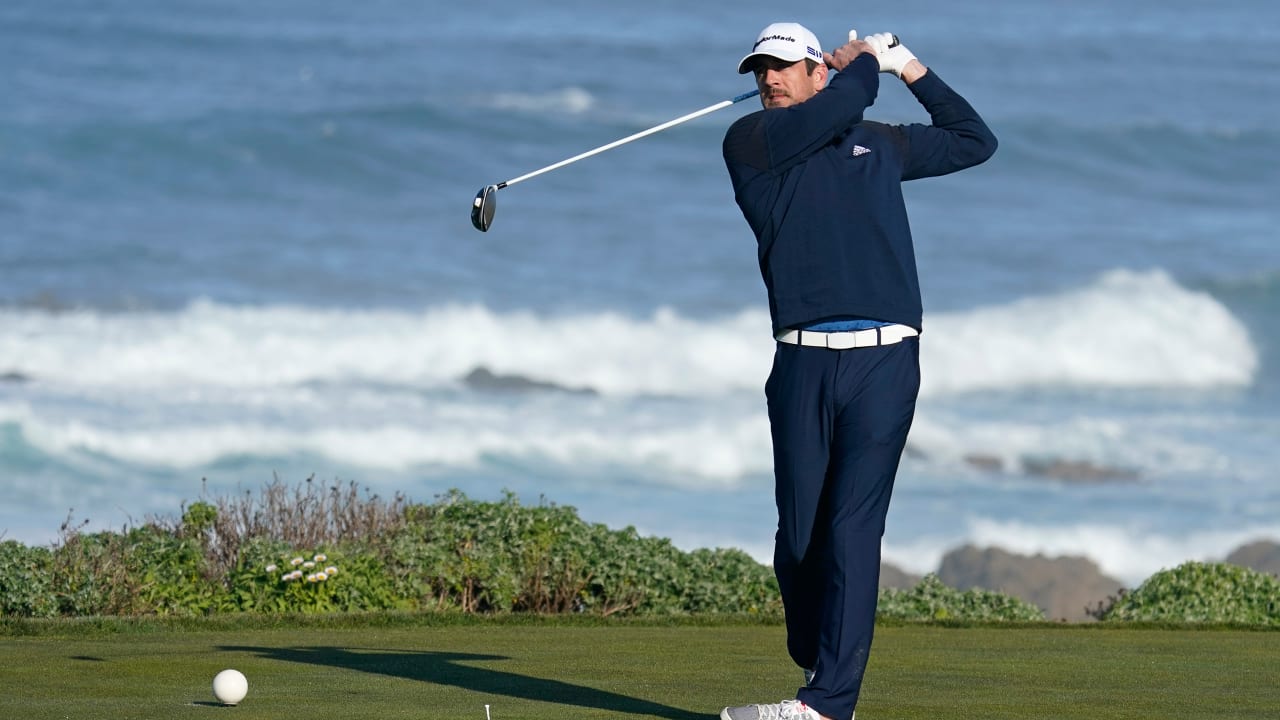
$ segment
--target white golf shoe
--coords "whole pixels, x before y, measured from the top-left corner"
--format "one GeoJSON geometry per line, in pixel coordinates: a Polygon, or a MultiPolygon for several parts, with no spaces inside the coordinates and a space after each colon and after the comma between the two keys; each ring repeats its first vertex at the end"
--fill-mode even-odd
{"type": "Polygon", "coordinates": [[[758,704],[724,708],[720,714],[720,720],[822,720],[822,716],[816,711],[800,701],[792,699],[773,704],[758,704]]]}

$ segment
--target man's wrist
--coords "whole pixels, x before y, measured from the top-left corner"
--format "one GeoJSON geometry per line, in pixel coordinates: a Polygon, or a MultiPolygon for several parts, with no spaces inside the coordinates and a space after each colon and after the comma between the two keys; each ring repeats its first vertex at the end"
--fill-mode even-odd
{"type": "Polygon", "coordinates": [[[916,59],[911,59],[903,68],[900,74],[900,78],[907,84],[911,84],[925,75],[928,71],[927,67],[925,66],[916,59]]]}

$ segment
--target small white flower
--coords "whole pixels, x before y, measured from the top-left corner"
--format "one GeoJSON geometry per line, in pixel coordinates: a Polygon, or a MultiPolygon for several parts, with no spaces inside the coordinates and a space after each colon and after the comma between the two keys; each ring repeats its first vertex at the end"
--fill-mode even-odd
{"type": "Polygon", "coordinates": [[[324,581],[328,579],[328,575],[323,571],[321,571],[314,574],[317,581],[324,581]]]}
{"type": "Polygon", "coordinates": [[[296,570],[290,573],[292,580],[298,580],[302,578],[304,574],[300,571],[296,570]]]}
{"type": "Polygon", "coordinates": [[[312,559],[317,563],[321,563],[327,561],[327,556],[323,554],[316,554],[312,559]]]}
{"type": "Polygon", "coordinates": [[[331,576],[337,574],[338,570],[337,566],[329,566],[324,569],[325,573],[331,576]]]}
{"type": "Polygon", "coordinates": [[[314,583],[318,581],[317,575],[315,574],[311,574],[306,576],[307,582],[314,583]]]}
{"type": "Polygon", "coordinates": [[[303,568],[310,569],[316,567],[316,563],[313,561],[307,561],[302,564],[303,568]]]}
{"type": "Polygon", "coordinates": [[[289,573],[281,576],[281,580],[284,582],[289,582],[295,579],[293,573],[289,573]]]}
{"type": "Polygon", "coordinates": [[[272,563],[267,566],[265,570],[267,573],[272,573],[277,572],[278,568],[276,564],[272,563]]]}
{"type": "Polygon", "coordinates": [[[290,562],[291,565],[297,567],[295,566],[301,565],[304,561],[304,559],[300,557],[294,557],[290,562]]]}

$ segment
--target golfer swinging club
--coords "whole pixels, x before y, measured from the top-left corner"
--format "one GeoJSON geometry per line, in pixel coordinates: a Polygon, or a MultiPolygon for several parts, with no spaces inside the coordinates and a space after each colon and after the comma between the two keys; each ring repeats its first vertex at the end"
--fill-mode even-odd
{"type": "Polygon", "coordinates": [[[789,655],[805,672],[806,684],[791,701],[724,708],[721,720],[852,720],[870,650],[877,602],[881,542],[894,479],[912,420],[919,386],[919,334],[922,328],[921,297],[901,181],[948,174],[986,161],[996,149],[995,137],[972,107],[889,33],[853,40],[825,54],[811,31],[796,23],[779,23],[766,26],[737,70],[754,74],[764,109],[741,118],[728,129],[722,148],[737,203],[755,235],[777,343],[772,370],[765,387],[774,453],[778,523],[774,562],[784,604],[789,655]],[[863,120],[878,91],[879,72],[899,76],[932,118],[931,124],[890,125],[863,120]]]}

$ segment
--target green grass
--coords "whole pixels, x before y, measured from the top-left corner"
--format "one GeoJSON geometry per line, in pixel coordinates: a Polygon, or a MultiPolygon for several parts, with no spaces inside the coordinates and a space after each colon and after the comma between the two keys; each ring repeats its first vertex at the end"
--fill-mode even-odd
{"type": "MultiPolygon", "coordinates": [[[[541,620],[427,619],[395,615],[361,622],[314,619],[219,619],[215,621],[50,621],[0,625],[0,718],[331,718],[483,720],[486,703],[494,720],[571,720],[608,717],[708,720],[725,704],[776,700],[793,695],[801,676],[785,656],[781,626],[743,621],[720,624],[541,620]],[[241,707],[215,706],[209,684],[216,671],[232,666],[247,674],[251,691],[241,707]]],[[[1276,718],[1280,704],[1280,633],[1236,630],[1122,629],[1093,626],[951,627],[904,625],[880,627],[858,711],[859,720],[1118,718],[1276,718]]]]}

